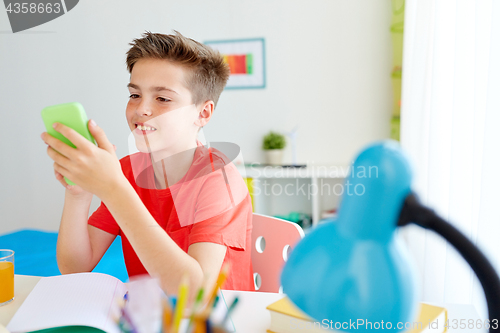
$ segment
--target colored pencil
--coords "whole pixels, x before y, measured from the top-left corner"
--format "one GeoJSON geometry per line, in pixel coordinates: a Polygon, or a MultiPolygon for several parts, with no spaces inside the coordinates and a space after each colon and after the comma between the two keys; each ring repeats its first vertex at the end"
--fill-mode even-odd
{"type": "Polygon", "coordinates": [[[162,301],[163,305],[162,324],[162,332],[164,333],[168,333],[170,326],[171,328],[172,322],[173,310],[169,300],[163,299],[162,301]]]}
{"type": "Polygon", "coordinates": [[[220,299],[219,295],[216,295],[216,297],[213,304],[212,308],[216,308],[217,304],[220,299]]]}
{"type": "Polygon", "coordinates": [[[183,316],[183,312],[187,302],[189,286],[189,279],[187,275],[184,275],[181,281],[178,294],[175,310],[172,328],[172,333],[178,333],[181,321],[183,316]]]}
{"type": "Polygon", "coordinates": [[[239,300],[239,298],[240,297],[236,296],[233,301],[229,307],[223,320],[221,324],[221,326],[225,327],[224,326],[225,324],[230,317],[230,316],[237,304],[239,300]]]}
{"type": "Polygon", "coordinates": [[[186,331],[186,332],[190,332],[190,330],[193,324],[194,318],[195,320],[195,315],[198,309],[203,297],[204,292],[204,288],[202,286],[199,290],[192,309],[191,315],[189,321],[188,327],[186,331]]]}

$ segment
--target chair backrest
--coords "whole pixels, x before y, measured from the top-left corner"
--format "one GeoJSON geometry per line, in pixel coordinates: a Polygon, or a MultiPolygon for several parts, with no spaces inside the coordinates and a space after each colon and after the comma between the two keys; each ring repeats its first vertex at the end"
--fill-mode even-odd
{"type": "Polygon", "coordinates": [[[282,269],[292,250],[298,241],[304,237],[304,233],[301,227],[295,223],[272,217],[254,213],[252,221],[253,222],[252,239],[252,264],[254,272],[254,282],[256,290],[260,292],[283,292],[280,283],[280,276],[282,269]]]}

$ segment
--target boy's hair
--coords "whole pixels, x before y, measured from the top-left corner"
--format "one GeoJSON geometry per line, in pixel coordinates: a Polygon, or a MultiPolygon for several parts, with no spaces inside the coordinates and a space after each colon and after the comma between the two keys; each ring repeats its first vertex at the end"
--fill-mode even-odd
{"type": "Polygon", "coordinates": [[[174,30],[175,34],[171,35],[152,33],[148,31],[142,34],[142,38],[135,39],[128,45],[132,46],[127,53],[127,70],[131,73],[135,63],[141,59],[164,59],[180,65],[186,67],[188,71],[185,84],[192,94],[193,98],[193,103],[197,105],[211,99],[215,107],[230,75],[230,70],[228,64],[224,62],[223,56],[217,51],[192,39],[186,37],[174,30]]]}

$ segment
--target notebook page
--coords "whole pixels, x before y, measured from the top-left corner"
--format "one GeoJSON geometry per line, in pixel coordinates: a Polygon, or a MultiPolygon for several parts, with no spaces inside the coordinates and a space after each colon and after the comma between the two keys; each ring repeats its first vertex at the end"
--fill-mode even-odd
{"type": "Polygon", "coordinates": [[[119,280],[109,275],[98,273],[79,273],[59,276],[41,278],[8,324],[7,329],[12,333],[38,330],[53,327],[75,325],[93,326],[108,332],[119,332],[113,321],[111,308],[116,306],[116,297],[123,297],[126,291],[126,286],[119,280]]]}

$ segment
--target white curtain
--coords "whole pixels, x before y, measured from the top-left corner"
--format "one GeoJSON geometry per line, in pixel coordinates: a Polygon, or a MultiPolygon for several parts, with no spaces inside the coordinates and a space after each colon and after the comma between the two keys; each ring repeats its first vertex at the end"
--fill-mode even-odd
{"type": "MultiPolygon", "coordinates": [[[[406,0],[403,62],[403,79],[401,125],[401,143],[412,159],[415,174],[414,189],[424,203],[432,207],[474,241],[486,254],[498,271],[500,267],[500,0],[406,0]]],[[[403,233],[420,270],[423,302],[474,304],[482,318],[487,318],[486,305],[481,287],[475,276],[457,252],[432,232],[412,227],[403,233]]]]}

